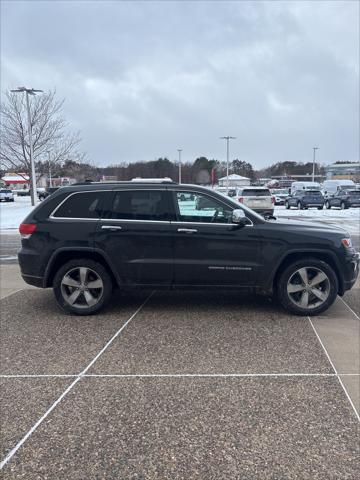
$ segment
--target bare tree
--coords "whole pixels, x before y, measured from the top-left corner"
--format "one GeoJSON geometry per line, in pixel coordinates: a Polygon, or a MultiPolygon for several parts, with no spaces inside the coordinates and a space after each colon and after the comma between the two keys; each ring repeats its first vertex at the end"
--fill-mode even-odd
{"type": "MultiPolygon", "coordinates": [[[[35,162],[43,162],[48,161],[49,152],[51,152],[51,163],[58,164],[72,158],[81,139],[78,132],[70,134],[67,129],[68,125],[61,113],[64,101],[55,101],[56,90],[33,97],[30,105],[33,142],[33,153],[35,162]]],[[[3,167],[29,174],[31,169],[28,125],[25,99],[23,95],[7,92],[1,106],[1,137],[0,160],[3,167]]]]}

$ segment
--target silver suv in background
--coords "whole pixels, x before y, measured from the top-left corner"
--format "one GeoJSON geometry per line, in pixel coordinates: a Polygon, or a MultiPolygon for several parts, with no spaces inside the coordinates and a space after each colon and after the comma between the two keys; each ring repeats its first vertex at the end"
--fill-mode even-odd
{"type": "Polygon", "coordinates": [[[11,190],[7,189],[0,189],[0,201],[10,202],[14,202],[14,196],[11,190]]]}
{"type": "Polygon", "coordinates": [[[240,203],[265,216],[268,215],[272,215],[274,211],[274,199],[271,194],[269,189],[267,187],[251,186],[246,186],[242,187],[238,187],[237,190],[236,200],[240,203]]]}

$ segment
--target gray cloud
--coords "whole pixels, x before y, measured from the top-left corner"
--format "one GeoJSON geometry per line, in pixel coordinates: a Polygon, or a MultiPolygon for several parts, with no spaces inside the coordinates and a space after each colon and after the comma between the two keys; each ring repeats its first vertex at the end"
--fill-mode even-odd
{"type": "Polygon", "coordinates": [[[59,98],[66,97],[65,112],[72,126],[82,131],[83,145],[96,165],[150,159],[165,155],[172,159],[176,158],[176,148],[182,146],[184,160],[193,160],[198,154],[223,159],[226,146],[217,137],[229,134],[238,137],[231,146],[233,156],[252,162],[256,169],[279,160],[309,161],[313,145],[319,145],[318,159],[324,163],[340,160],[359,160],[359,99],[358,94],[359,60],[358,2],[347,1],[289,2],[202,2],[38,1],[14,2],[2,1],[1,31],[2,89],[24,85],[45,89],[57,88],[59,98]]]}

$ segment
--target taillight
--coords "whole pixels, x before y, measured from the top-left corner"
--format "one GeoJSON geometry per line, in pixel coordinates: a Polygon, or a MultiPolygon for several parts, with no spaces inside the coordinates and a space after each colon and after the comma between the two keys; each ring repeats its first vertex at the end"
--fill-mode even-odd
{"type": "Polygon", "coordinates": [[[30,238],[31,235],[36,231],[37,227],[37,225],[35,224],[26,224],[22,223],[19,227],[19,231],[21,235],[21,237],[25,239],[30,238]]]}
{"type": "Polygon", "coordinates": [[[239,197],[238,199],[239,203],[243,203],[244,198],[243,197],[239,197]]]}
{"type": "Polygon", "coordinates": [[[352,248],[352,242],[351,238],[343,238],[341,241],[344,247],[348,249],[351,248],[352,248]]]}

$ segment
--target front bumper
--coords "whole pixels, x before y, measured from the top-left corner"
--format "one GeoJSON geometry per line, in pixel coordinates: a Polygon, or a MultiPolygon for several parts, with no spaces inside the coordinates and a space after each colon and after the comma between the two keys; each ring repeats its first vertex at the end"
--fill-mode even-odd
{"type": "Polygon", "coordinates": [[[360,253],[354,253],[353,255],[349,255],[345,260],[344,268],[343,287],[339,293],[342,296],[346,291],[351,289],[356,282],[359,274],[360,258],[360,253]]]}

